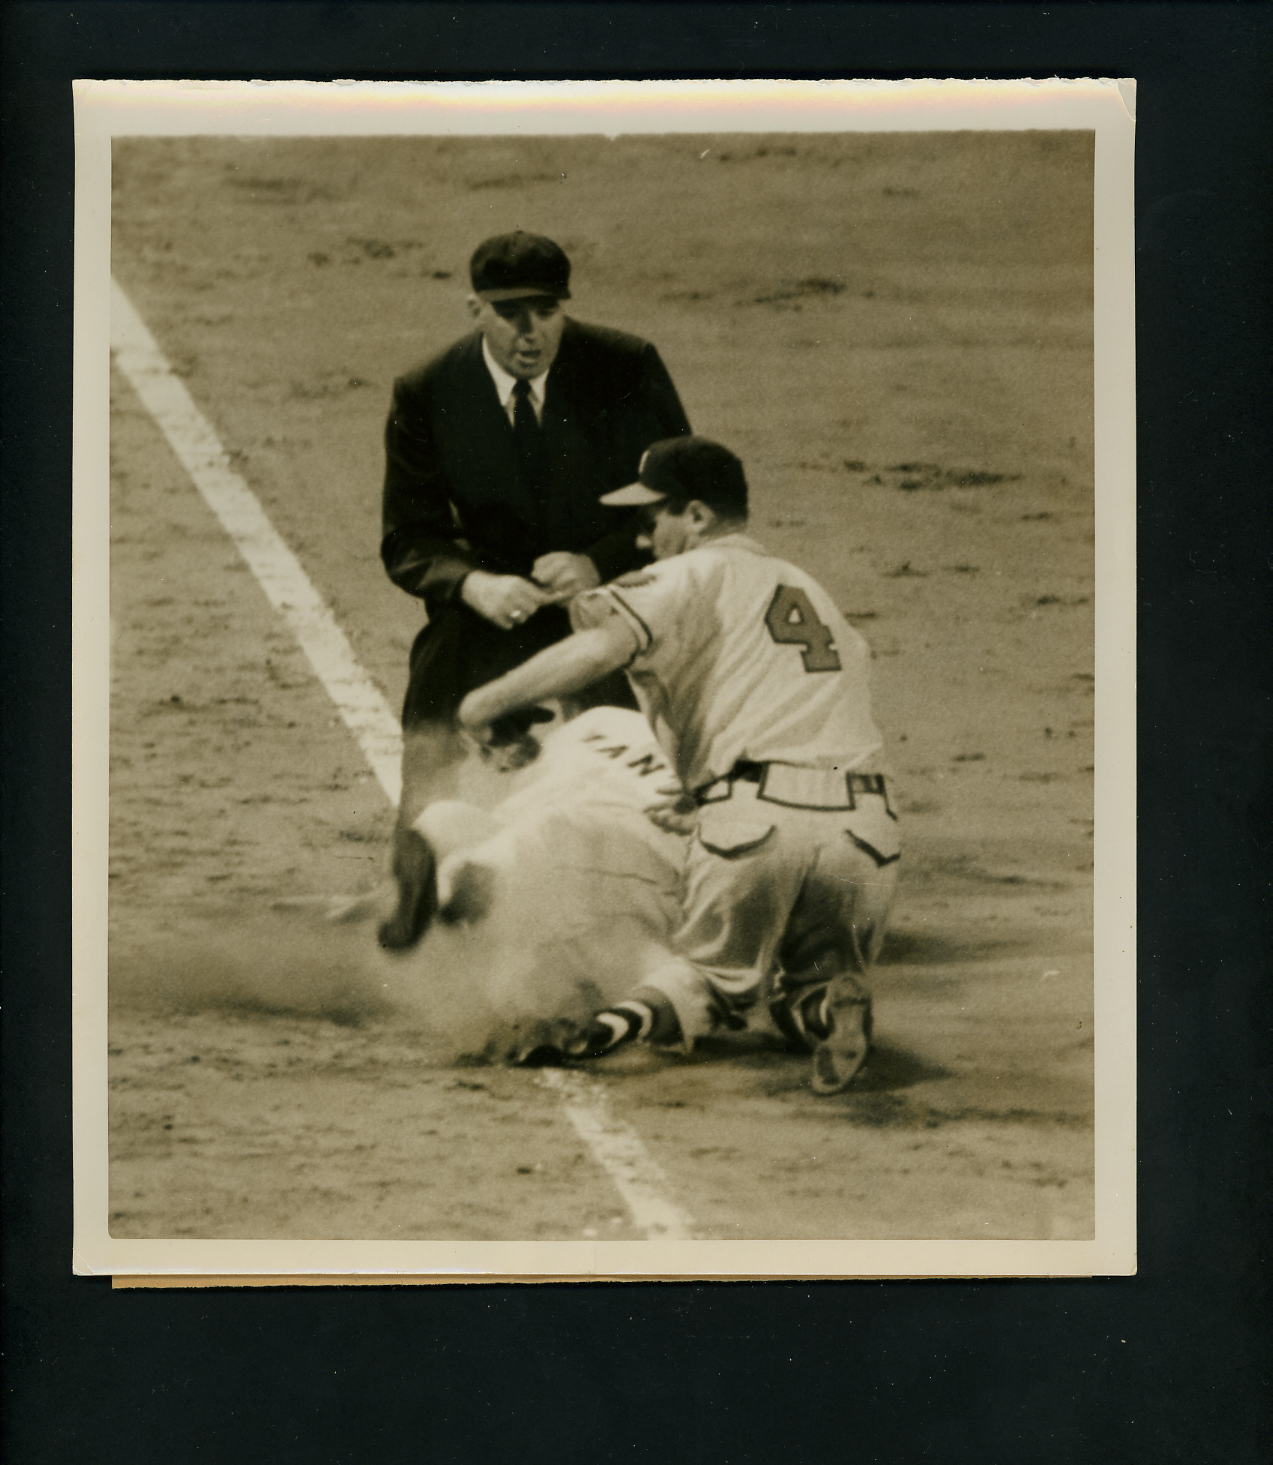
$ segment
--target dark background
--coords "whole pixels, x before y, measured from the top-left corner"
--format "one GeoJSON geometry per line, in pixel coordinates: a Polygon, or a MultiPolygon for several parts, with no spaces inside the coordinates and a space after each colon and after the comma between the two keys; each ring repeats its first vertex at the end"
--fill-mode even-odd
{"type": "Polygon", "coordinates": [[[6,309],[3,333],[5,700],[3,888],[6,1454],[12,1462],[435,1461],[1028,1461],[1254,1462],[1268,1457],[1268,1130],[1267,991],[1273,931],[1260,857],[1268,851],[1270,666],[1269,285],[1272,17],[1266,4],[550,5],[89,3],[10,3],[0,13],[4,148],[0,190],[6,309]],[[1099,1281],[630,1285],[132,1293],[70,1275],[69,592],[73,77],[420,78],[1132,76],[1138,79],[1138,326],[1140,585],[1140,1276],[1099,1281]]]}

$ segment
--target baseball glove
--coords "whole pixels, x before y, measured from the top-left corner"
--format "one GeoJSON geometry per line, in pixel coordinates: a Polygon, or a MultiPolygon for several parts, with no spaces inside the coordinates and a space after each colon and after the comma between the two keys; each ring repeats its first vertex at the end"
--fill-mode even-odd
{"type": "Polygon", "coordinates": [[[533,726],[552,721],[554,714],[543,707],[534,707],[499,718],[490,725],[490,737],[478,745],[481,757],[501,772],[511,772],[526,767],[538,757],[540,749],[538,741],[530,731],[533,726]]]}

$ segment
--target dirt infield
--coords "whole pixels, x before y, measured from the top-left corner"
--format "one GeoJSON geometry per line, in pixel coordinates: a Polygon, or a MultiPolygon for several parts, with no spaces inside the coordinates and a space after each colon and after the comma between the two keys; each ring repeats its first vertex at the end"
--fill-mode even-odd
{"type": "MultiPolygon", "coordinates": [[[[878,1052],[859,1088],[829,1102],[809,1094],[804,1065],[756,1035],[720,1040],[686,1061],[627,1054],[597,1067],[611,1104],[639,1134],[701,1238],[1079,1238],[1093,1234],[1091,846],[1093,738],[1091,140],[1078,132],[555,139],[130,139],[114,144],[113,271],[392,705],[399,703],[419,609],[385,580],[378,561],[380,438],[392,378],[463,331],[463,263],[478,238],[518,225],[554,235],[575,259],[575,314],[656,340],[698,430],[731,444],[749,465],[757,536],[822,580],[874,647],[877,706],[897,777],[907,850],[895,927],[876,978],[878,1052]]],[[[458,1065],[432,1026],[419,979],[378,955],[367,923],[331,925],[275,902],[372,888],[381,876],[389,820],[384,795],[303,656],[123,377],[112,378],[112,624],[110,946],[111,1232],[118,1237],[476,1239],[640,1236],[618,1195],[533,1073],[458,1065]]]]}

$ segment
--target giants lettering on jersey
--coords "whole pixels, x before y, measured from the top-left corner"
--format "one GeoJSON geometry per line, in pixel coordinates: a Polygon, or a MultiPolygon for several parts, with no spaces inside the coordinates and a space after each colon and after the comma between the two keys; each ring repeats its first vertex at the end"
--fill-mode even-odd
{"type": "MultiPolygon", "coordinates": [[[[637,777],[647,777],[657,774],[667,774],[671,771],[667,763],[653,753],[647,752],[627,761],[625,766],[636,773],[637,777]]],[[[623,743],[606,746],[598,746],[606,741],[604,733],[592,732],[584,735],[580,740],[584,745],[591,745],[592,751],[614,759],[625,759],[632,751],[632,745],[623,743]]]]}

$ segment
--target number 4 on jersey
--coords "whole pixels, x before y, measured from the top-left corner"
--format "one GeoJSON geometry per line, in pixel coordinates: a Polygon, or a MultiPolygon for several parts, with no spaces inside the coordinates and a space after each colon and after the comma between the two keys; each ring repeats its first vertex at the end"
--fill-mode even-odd
{"type": "Polygon", "coordinates": [[[781,644],[795,644],[801,646],[804,669],[809,672],[835,671],[841,669],[841,662],[835,646],[832,632],[819,618],[807,594],[798,587],[779,585],[771,601],[765,617],[766,626],[773,640],[781,644]]]}

